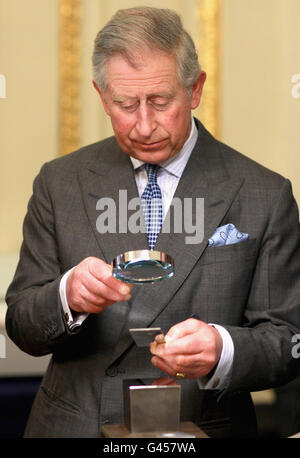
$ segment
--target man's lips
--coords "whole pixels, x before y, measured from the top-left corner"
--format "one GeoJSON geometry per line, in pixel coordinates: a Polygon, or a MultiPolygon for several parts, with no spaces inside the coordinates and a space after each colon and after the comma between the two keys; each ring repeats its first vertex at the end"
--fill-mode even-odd
{"type": "Polygon", "coordinates": [[[150,150],[159,148],[164,145],[164,143],[168,141],[167,137],[166,139],[161,140],[156,142],[152,142],[146,143],[135,140],[133,140],[134,145],[142,149],[150,150]]]}

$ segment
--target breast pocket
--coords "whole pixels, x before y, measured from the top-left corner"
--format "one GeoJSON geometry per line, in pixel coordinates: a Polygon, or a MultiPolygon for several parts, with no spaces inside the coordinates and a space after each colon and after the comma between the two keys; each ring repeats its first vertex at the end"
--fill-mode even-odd
{"type": "Polygon", "coordinates": [[[207,247],[205,251],[199,260],[197,274],[199,283],[195,284],[196,295],[200,298],[198,307],[202,314],[197,313],[203,320],[208,322],[240,324],[251,287],[253,275],[256,266],[257,246],[256,240],[249,240],[231,245],[215,247],[207,247]]]}
{"type": "Polygon", "coordinates": [[[200,265],[222,263],[226,262],[230,262],[234,264],[238,264],[247,260],[251,260],[256,256],[257,250],[257,243],[256,239],[246,239],[248,240],[238,243],[229,245],[219,246],[208,246],[203,254],[200,259],[200,265]]]}

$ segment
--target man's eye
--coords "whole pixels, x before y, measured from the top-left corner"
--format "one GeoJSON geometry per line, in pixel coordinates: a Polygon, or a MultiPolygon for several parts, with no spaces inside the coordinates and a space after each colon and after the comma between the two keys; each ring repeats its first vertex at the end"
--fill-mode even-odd
{"type": "Polygon", "coordinates": [[[135,104],[127,105],[121,105],[121,108],[126,111],[131,112],[135,111],[138,105],[136,102],[135,104]]]}
{"type": "Polygon", "coordinates": [[[151,103],[153,106],[159,109],[161,108],[162,109],[167,107],[169,103],[169,100],[153,100],[151,103]]]}
{"type": "Polygon", "coordinates": [[[131,110],[135,108],[136,106],[136,104],[132,105],[123,105],[122,108],[124,108],[126,110],[131,110]]]}

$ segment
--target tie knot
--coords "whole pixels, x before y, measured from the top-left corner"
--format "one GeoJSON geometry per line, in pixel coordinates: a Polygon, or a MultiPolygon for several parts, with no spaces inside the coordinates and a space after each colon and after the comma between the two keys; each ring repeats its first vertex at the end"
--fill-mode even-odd
{"type": "Polygon", "coordinates": [[[153,164],[145,163],[144,166],[147,173],[149,183],[150,182],[156,182],[157,178],[157,174],[160,167],[159,165],[155,164],[153,164]]]}

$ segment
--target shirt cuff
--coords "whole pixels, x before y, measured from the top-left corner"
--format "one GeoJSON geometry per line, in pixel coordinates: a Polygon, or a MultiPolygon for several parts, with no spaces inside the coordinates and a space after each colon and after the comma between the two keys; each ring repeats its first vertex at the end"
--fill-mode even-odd
{"type": "Polygon", "coordinates": [[[75,317],[74,317],[70,308],[67,301],[66,292],[66,282],[69,275],[73,269],[74,268],[72,268],[64,274],[60,282],[59,291],[61,301],[65,320],[70,331],[73,332],[79,328],[82,324],[89,314],[87,313],[77,313],[75,317]]]}
{"type": "Polygon", "coordinates": [[[229,380],[233,361],[234,353],[234,347],[232,339],[228,331],[223,327],[219,325],[213,324],[209,324],[217,329],[220,334],[222,338],[223,345],[220,359],[214,371],[213,375],[209,375],[202,377],[197,380],[199,388],[207,390],[218,390],[225,389],[229,380]]]}

